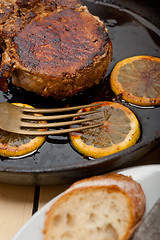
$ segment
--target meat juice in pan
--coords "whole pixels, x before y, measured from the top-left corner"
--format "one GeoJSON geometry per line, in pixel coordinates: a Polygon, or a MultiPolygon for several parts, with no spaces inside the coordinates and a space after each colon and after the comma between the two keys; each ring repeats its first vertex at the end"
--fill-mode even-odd
{"type": "MultiPolygon", "coordinates": [[[[112,5],[105,5],[97,3],[95,8],[95,3],[88,3],[88,7],[91,13],[100,17],[100,18],[105,24],[109,31],[109,35],[111,39],[113,47],[113,58],[111,63],[104,78],[100,84],[85,92],[69,99],[65,99],[61,101],[56,101],[51,98],[44,98],[15,87],[9,82],[9,89],[7,93],[0,92],[0,101],[2,102],[6,101],[13,102],[20,102],[29,104],[35,107],[44,107],[48,108],[53,107],[62,107],[66,106],[88,104],[97,101],[121,101],[121,99],[117,99],[112,91],[111,91],[109,83],[109,75],[116,63],[125,58],[137,55],[143,55],[160,56],[160,30],[140,16],[124,9],[124,10],[112,5]]],[[[12,166],[14,160],[15,166],[21,164],[22,167],[37,167],[37,163],[40,166],[58,166],[71,164],[76,162],[78,163],[82,163],[89,160],[89,158],[84,157],[71,148],[68,136],[64,135],[65,136],[51,136],[47,137],[46,141],[40,149],[33,154],[27,157],[18,159],[6,159],[1,157],[1,160],[6,167],[12,166]]],[[[159,107],[155,108],[141,108],[125,103],[137,116],[140,121],[142,129],[142,137],[140,141],[150,136],[159,128],[159,124],[157,120],[160,116],[159,107]]]]}

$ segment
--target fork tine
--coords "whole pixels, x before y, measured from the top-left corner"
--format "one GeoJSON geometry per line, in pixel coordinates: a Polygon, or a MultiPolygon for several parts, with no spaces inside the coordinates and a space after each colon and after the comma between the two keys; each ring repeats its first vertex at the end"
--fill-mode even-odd
{"type": "MultiPolygon", "coordinates": [[[[5,102],[6,103],[0,103],[0,127],[2,130],[10,132],[19,134],[32,135],[40,136],[43,135],[55,135],[67,133],[75,131],[80,131],[84,129],[87,129],[97,127],[102,125],[102,123],[96,124],[94,122],[90,125],[71,128],[60,129],[50,130],[47,129],[51,128],[60,127],[70,125],[77,124],[98,119],[102,118],[101,117],[96,115],[91,117],[91,115],[87,119],[81,118],[77,120],[77,119],[70,121],[66,122],[66,118],[73,118],[77,116],[81,117],[81,116],[85,115],[92,114],[103,111],[99,109],[88,112],[84,112],[67,114],[62,114],[50,116],[42,116],[37,113],[37,115],[34,111],[32,114],[36,115],[31,115],[30,111],[23,115],[23,112],[24,108],[5,102]],[[52,122],[44,123],[40,121],[57,120],[59,119],[64,119],[64,123],[60,123],[58,120],[58,123],[50,123],[52,122]],[[38,122],[36,123],[32,121],[28,122],[27,122],[27,120],[34,120],[38,122]],[[23,127],[23,129],[21,129],[21,124],[23,127]],[[12,121],[8,120],[12,119],[12,121]],[[43,125],[46,124],[48,125],[43,125]],[[50,125],[53,124],[55,125],[50,125]],[[37,130],[32,130],[35,129],[37,130]]],[[[60,107],[57,112],[65,111],[81,109],[82,108],[92,106],[96,106],[100,104],[89,104],[91,105],[86,105],[75,107],[61,109],[60,107]]],[[[38,111],[42,111],[39,108],[38,111]]],[[[29,111],[32,110],[30,107],[29,111]]],[[[48,109],[47,112],[48,114],[48,109]]]]}
{"type": "Polygon", "coordinates": [[[95,128],[103,125],[103,123],[98,123],[100,124],[94,124],[89,126],[88,124],[88,126],[73,128],[71,128],[59,130],[55,130],[41,131],[33,131],[21,130],[20,128],[19,132],[20,134],[29,135],[43,136],[46,135],[44,136],[51,135],[55,135],[64,134],[72,132],[80,132],[80,131],[92,128],[95,128]]]}
{"type": "Polygon", "coordinates": [[[58,115],[48,116],[43,116],[43,115],[41,116],[37,115],[39,116],[24,114],[22,115],[22,119],[25,120],[29,120],[42,121],[57,120],[67,118],[72,118],[78,116],[82,116],[91,114],[96,113],[101,111],[103,110],[96,110],[94,111],[84,112],[69,114],[58,115]]]}
{"type": "Polygon", "coordinates": [[[92,107],[100,105],[100,103],[94,103],[96,104],[91,104],[78,106],[70,107],[60,108],[46,109],[36,108],[38,109],[34,108],[36,109],[32,108],[28,108],[26,107],[22,109],[23,112],[30,113],[39,113],[39,114],[43,113],[41,114],[46,113],[54,113],[63,112],[77,110],[89,107],[92,107]]]}
{"type": "Polygon", "coordinates": [[[22,128],[52,128],[65,126],[69,125],[73,125],[82,123],[89,122],[95,120],[103,118],[99,116],[99,118],[97,115],[97,117],[85,119],[76,120],[72,121],[57,122],[51,123],[34,123],[26,122],[22,122],[21,127],[22,128]]]}

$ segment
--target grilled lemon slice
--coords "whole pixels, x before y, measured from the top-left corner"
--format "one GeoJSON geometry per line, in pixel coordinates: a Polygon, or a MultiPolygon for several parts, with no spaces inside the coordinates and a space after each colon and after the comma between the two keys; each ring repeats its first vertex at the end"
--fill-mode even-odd
{"type": "Polygon", "coordinates": [[[123,99],[128,102],[138,105],[145,106],[151,106],[160,104],[160,58],[149,56],[134,56],[136,57],[131,57],[123,60],[118,63],[114,68],[111,74],[110,81],[111,87],[115,94],[117,95],[121,94],[123,99]]]}
{"type": "MultiPolygon", "coordinates": [[[[91,122],[88,122],[84,124],[102,123],[102,126],[80,131],[82,132],[74,132],[70,133],[70,137],[72,145],[82,154],[89,157],[98,158],[102,157],[118,152],[131,146],[136,143],[140,136],[140,125],[134,113],[130,109],[126,107],[121,104],[113,102],[101,102],[100,101],[101,105],[95,107],[83,109],[79,111],[91,111],[101,107],[101,111],[97,113],[93,113],[93,115],[100,115],[103,119],[98,119],[91,122]]],[[[88,114],[84,117],[87,118],[88,114]]]]}
{"type": "MultiPolygon", "coordinates": [[[[16,157],[23,156],[27,154],[31,153],[40,147],[44,142],[46,138],[44,137],[46,136],[38,136],[24,135],[20,134],[12,133],[2,130],[0,130],[0,155],[6,157],[16,157]]],[[[29,107],[34,108],[31,106],[26,104],[18,103],[12,103],[14,104],[23,107],[29,107]]]]}

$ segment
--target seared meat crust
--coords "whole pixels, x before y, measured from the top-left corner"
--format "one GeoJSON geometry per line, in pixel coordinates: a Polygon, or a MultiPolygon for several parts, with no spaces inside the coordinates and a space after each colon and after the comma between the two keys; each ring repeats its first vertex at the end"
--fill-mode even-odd
{"type": "Polygon", "coordinates": [[[2,37],[7,47],[3,55],[1,67],[2,76],[1,80],[3,83],[8,76],[12,76],[12,83],[17,86],[36,93],[43,96],[51,96],[57,99],[61,99],[67,97],[72,96],[89,88],[99,83],[107,69],[112,57],[112,47],[107,30],[102,22],[96,17],[89,13],[87,7],[81,5],[79,0],[53,0],[55,1],[47,0],[42,1],[34,0],[27,1],[23,0],[17,0],[16,4],[11,5],[14,13],[7,15],[1,33],[2,37]]]}

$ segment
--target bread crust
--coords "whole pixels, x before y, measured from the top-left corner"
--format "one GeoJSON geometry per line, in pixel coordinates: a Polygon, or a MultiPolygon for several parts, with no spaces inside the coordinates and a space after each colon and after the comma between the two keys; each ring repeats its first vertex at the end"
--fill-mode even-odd
{"type": "MultiPolygon", "coordinates": [[[[145,210],[145,196],[142,188],[140,184],[135,181],[130,177],[115,173],[110,173],[112,174],[107,174],[99,176],[92,177],[78,181],[71,185],[62,195],[52,206],[47,213],[44,228],[44,240],[48,240],[48,233],[51,226],[51,219],[53,219],[53,216],[57,209],[58,209],[71,198],[71,200],[75,193],[77,195],[83,192],[88,192],[101,190],[99,191],[107,191],[109,195],[109,193],[114,192],[118,192],[127,198],[128,203],[130,207],[129,206],[130,215],[130,219],[128,223],[128,227],[123,237],[121,237],[120,240],[125,240],[129,239],[137,227],[139,225],[145,210]]],[[[119,239],[116,235],[114,239],[119,239]]],[[[104,199],[103,200],[104,202],[108,202],[104,199]]],[[[119,201],[121,201],[120,196],[119,201]]],[[[78,204],[81,205],[81,203],[78,204]]]]}
{"type": "MultiPolygon", "coordinates": [[[[94,194],[94,192],[97,193],[97,191],[103,192],[101,191],[107,192],[107,194],[118,193],[120,193],[120,196],[125,199],[126,202],[127,200],[127,206],[129,210],[129,215],[127,219],[126,227],[126,231],[120,239],[122,240],[126,240],[131,228],[132,228],[134,219],[133,218],[133,207],[132,202],[129,196],[121,189],[117,186],[94,186],[84,187],[86,186],[78,188],[73,188],[68,191],[63,195],[55,202],[47,213],[46,219],[43,232],[44,234],[44,240],[49,240],[50,238],[50,234],[48,234],[49,230],[52,229],[54,233],[54,227],[55,227],[56,230],[56,223],[53,227],[54,216],[56,219],[58,215],[59,216],[56,212],[59,208],[60,209],[62,204],[66,205],[68,200],[69,200],[77,195],[78,196],[81,194],[85,193],[94,194]]],[[[79,214],[81,214],[81,210],[82,212],[83,210],[80,206],[79,210],[80,210],[79,214]]],[[[118,235],[115,234],[117,240],[119,239],[118,235]]],[[[55,236],[56,238],[54,239],[62,239],[55,236]]],[[[103,201],[106,201],[108,199],[103,199],[103,201]]],[[[84,222],[84,224],[87,224],[87,222],[84,222]]],[[[78,204],[81,205],[81,202],[78,204]]],[[[84,239],[87,239],[87,235],[86,238],[84,239]]]]}
{"type": "Polygon", "coordinates": [[[105,175],[90,177],[92,178],[88,178],[78,181],[71,186],[71,189],[73,186],[73,188],[82,186],[86,183],[88,186],[89,182],[92,184],[106,185],[108,186],[113,185],[117,186],[122,189],[130,196],[133,203],[134,208],[134,214],[133,212],[134,218],[134,224],[136,224],[139,222],[145,211],[146,201],[145,195],[141,186],[138,182],[134,181],[132,177],[125,176],[121,174],[114,173],[105,174],[105,175]]]}

